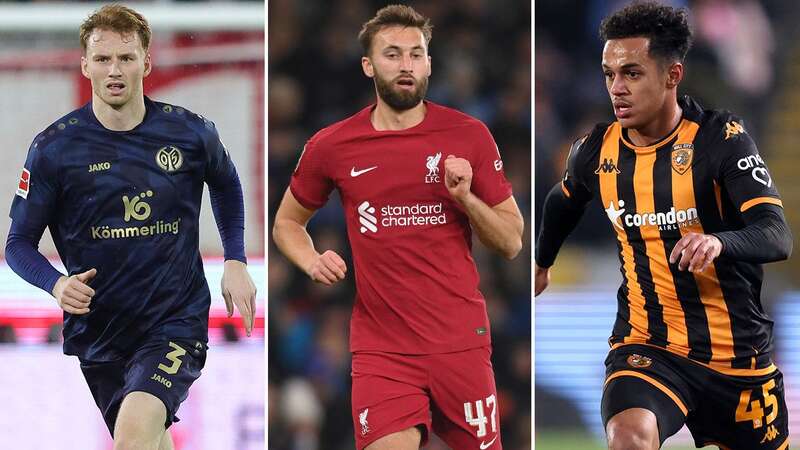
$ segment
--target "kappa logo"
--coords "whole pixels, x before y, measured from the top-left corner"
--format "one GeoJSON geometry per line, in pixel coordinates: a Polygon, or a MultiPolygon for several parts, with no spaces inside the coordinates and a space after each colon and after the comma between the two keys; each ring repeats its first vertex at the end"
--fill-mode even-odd
{"type": "Polygon", "coordinates": [[[183,159],[181,151],[176,146],[169,145],[158,150],[156,154],[156,162],[160,168],[168,172],[174,172],[182,167],[183,159]]]}
{"type": "Polygon", "coordinates": [[[362,234],[369,230],[373,233],[377,233],[377,219],[375,215],[376,209],[367,201],[363,201],[358,207],[359,221],[361,225],[360,230],[362,234]]]}
{"type": "Polygon", "coordinates": [[[369,426],[368,424],[367,417],[369,409],[367,407],[364,411],[359,414],[359,422],[361,425],[361,435],[364,436],[370,432],[369,426]]]}
{"type": "Polygon", "coordinates": [[[31,173],[27,169],[23,168],[22,171],[16,192],[16,194],[26,200],[29,192],[30,183],[30,179],[31,173]]]}
{"type": "Polygon", "coordinates": [[[764,437],[760,442],[762,445],[766,442],[770,442],[777,438],[780,434],[775,426],[776,425],[770,425],[768,428],[766,433],[764,437]]]}
{"type": "Polygon", "coordinates": [[[425,183],[440,183],[439,170],[438,166],[441,159],[441,152],[438,152],[434,155],[428,156],[426,160],[426,166],[428,170],[428,173],[425,178],[425,183]]]}
{"type": "Polygon", "coordinates": [[[746,131],[742,125],[738,122],[734,121],[730,121],[725,124],[725,141],[732,137],[738,135],[742,133],[746,133],[746,131]]]}
{"type": "Polygon", "coordinates": [[[606,173],[612,173],[619,174],[620,172],[614,163],[613,159],[605,159],[604,157],[603,161],[594,172],[595,174],[606,173]]]}

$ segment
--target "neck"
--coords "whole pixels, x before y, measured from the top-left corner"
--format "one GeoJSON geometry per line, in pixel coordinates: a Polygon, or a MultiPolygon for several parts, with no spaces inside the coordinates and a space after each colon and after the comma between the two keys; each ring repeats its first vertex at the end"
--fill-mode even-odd
{"type": "Polygon", "coordinates": [[[110,106],[95,95],[93,95],[92,102],[92,109],[95,116],[102,125],[107,129],[114,131],[127,131],[131,130],[140,124],[144,119],[146,109],[143,96],[130,101],[123,105],[117,108],[110,106]]]}
{"type": "Polygon", "coordinates": [[[669,133],[676,128],[682,117],[682,110],[676,100],[670,102],[668,107],[654,120],[643,127],[638,129],[628,129],[628,138],[634,145],[641,146],[647,146],[662,139],[669,133]]]}
{"type": "Polygon", "coordinates": [[[384,102],[379,97],[376,108],[371,114],[370,120],[373,126],[377,131],[402,130],[416,126],[424,120],[426,113],[426,106],[422,101],[417,105],[410,109],[402,111],[398,111],[392,108],[384,102]]]}

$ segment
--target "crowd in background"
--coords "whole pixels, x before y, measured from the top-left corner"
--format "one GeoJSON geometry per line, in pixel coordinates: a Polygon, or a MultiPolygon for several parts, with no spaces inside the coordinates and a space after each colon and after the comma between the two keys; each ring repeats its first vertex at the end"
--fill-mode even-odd
{"type": "MultiPolygon", "coordinates": [[[[492,326],[493,356],[505,448],[530,449],[531,419],[531,321],[530,263],[531,67],[530,2],[520,1],[464,0],[456,8],[448,1],[406,2],[431,19],[434,26],[430,50],[433,68],[427,99],[470,114],[486,123],[497,141],[514,194],[526,220],[523,251],[510,263],[491,253],[476,240],[473,249],[492,326]]],[[[288,262],[270,242],[268,267],[269,399],[269,440],[271,450],[353,449],[353,431],[350,401],[350,355],[348,347],[349,320],[354,299],[353,272],[343,281],[331,287],[315,284],[288,262]]],[[[356,37],[363,23],[388,2],[357,0],[295,2],[288,0],[276,0],[269,3],[268,44],[268,184],[268,212],[272,219],[306,140],[322,128],[347,117],[375,101],[374,83],[363,75],[360,63],[362,51],[356,37]]],[[[326,207],[318,210],[308,227],[317,249],[332,249],[343,255],[351,267],[341,204],[334,194],[326,207]]],[[[426,449],[447,448],[435,440],[426,449]]]]}

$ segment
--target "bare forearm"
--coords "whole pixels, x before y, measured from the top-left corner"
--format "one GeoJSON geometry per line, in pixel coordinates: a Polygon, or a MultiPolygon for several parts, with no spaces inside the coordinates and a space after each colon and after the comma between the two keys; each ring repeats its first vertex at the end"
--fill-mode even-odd
{"type": "Polygon", "coordinates": [[[512,259],[518,254],[522,247],[522,236],[524,225],[522,218],[517,214],[511,212],[499,211],[490,207],[474,194],[470,193],[460,202],[469,218],[472,226],[475,230],[481,242],[488,247],[496,251],[508,259],[512,259]]]}
{"type": "Polygon", "coordinates": [[[285,219],[276,219],[273,228],[273,238],[279,250],[294,264],[304,272],[307,273],[315,258],[319,257],[319,253],[315,250],[313,242],[305,227],[291,220],[285,219]]]}

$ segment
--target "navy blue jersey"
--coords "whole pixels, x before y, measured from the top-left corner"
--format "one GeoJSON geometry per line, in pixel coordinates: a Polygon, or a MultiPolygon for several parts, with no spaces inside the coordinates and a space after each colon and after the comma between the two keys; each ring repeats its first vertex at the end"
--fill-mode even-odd
{"type": "Polygon", "coordinates": [[[64,314],[64,352],[88,361],[111,361],[128,356],[145,337],[190,338],[206,342],[210,296],[199,251],[199,217],[204,182],[214,189],[239,178],[212,122],[183,108],[145,99],[146,114],[141,124],[129,131],[112,131],[103,127],[94,116],[90,103],[58,120],[35,138],[29,150],[22,181],[12,204],[10,215],[15,225],[31,231],[49,228],[61,259],[70,275],[96,268],[98,272],[90,284],[96,292],[87,315],[64,314]]]}

